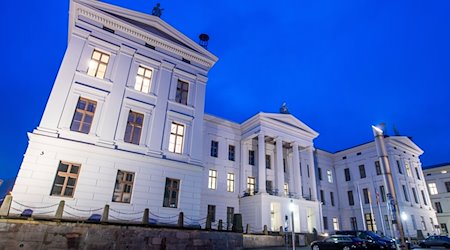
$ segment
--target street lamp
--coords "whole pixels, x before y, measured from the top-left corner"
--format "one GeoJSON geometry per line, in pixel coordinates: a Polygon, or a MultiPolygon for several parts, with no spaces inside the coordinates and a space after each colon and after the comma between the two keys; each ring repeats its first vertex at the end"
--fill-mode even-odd
{"type": "Polygon", "coordinates": [[[405,212],[401,212],[401,218],[403,222],[404,220],[405,225],[406,226],[404,226],[406,230],[405,229],[408,238],[408,242],[411,243],[411,241],[408,228],[407,222],[407,218],[408,218],[406,213],[405,212]]]}
{"type": "Polygon", "coordinates": [[[291,212],[292,229],[292,249],[295,250],[295,239],[294,222],[294,212],[295,206],[293,202],[293,200],[291,200],[291,203],[289,205],[289,209],[291,212]]]}

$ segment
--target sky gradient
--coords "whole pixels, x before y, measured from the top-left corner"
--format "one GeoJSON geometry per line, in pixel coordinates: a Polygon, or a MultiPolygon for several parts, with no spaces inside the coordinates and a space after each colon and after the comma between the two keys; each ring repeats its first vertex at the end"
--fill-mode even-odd
{"type": "MultiPolygon", "coordinates": [[[[314,143],[317,148],[333,152],[354,146],[372,140],[371,125],[384,122],[390,136],[395,125],[401,135],[411,136],[416,144],[426,152],[421,157],[422,165],[427,166],[450,161],[450,14],[450,1],[343,1],[290,0],[277,2],[261,0],[237,1],[220,0],[161,1],[163,12],[162,19],[195,41],[200,33],[207,33],[210,37],[208,49],[220,59],[209,73],[205,111],[210,114],[240,123],[259,112],[278,112],[282,103],[286,102],[290,112],[320,134],[314,143]]],[[[0,124],[3,135],[0,144],[0,178],[10,178],[16,175],[28,144],[27,133],[38,126],[67,45],[68,0],[48,1],[25,1],[5,1],[4,13],[0,16],[3,38],[1,42],[3,59],[0,63],[3,94],[0,103],[5,113],[0,124]]],[[[139,0],[104,0],[110,3],[149,14],[157,1],[139,0]]]]}

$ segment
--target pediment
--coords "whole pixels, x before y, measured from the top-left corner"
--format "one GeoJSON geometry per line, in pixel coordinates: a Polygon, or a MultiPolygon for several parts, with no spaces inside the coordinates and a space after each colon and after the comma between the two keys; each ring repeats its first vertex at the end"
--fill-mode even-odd
{"type": "Polygon", "coordinates": [[[309,134],[313,137],[317,137],[319,134],[304,123],[292,115],[290,114],[280,114],[266,113],[262,113],[261,116],[262,117],[269,120],[294,128],[300,130],[309,134]]]}
{"type": "Polygon", "coordinates": [[[409,137],[405,136],[390,136],[392,137],[388,137],[388,140],[395,144],[400,145],[413,151],[416,151],[418,155],[423,154],[424,151],[412,141],[409,137]]]}

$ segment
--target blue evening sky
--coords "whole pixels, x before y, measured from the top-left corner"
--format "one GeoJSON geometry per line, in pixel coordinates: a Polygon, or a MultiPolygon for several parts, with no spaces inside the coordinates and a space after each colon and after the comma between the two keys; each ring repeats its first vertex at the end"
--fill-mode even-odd
{"type": "MultiPolygon", "coordinates": [[[[286,102],[292,114],[321,134],[315,141],[316,147],[333,152],[372,140],[371,125],[385,122],[388,134],[392,135],[394,123],[402,135],[412,136],[415,143],[425,151],[421,158],[424,167],[450,161],[450,0],[431,1],[397,0],[385,1],[367,0],[342,1],[292,0],[278,1],[254,0],[240,1],[218,0],[166,1],[160,0],[163,11],[162,19],[195,41],[200,33],[207,33],[210,37],[209,50],[220,58],[210,72],[207,89],[206,112],[232,121],[241,122],[259,112],[277,112],[282,103],[286,102]]],[[[0,125],[2,136],[0,143],[0,178],[10,178],[16,175],[27,147],[27,133],[38,126],[67,44],[67,28],[69,0],[47,1],[5,1],[0,19],[2,36],[0,40],[2,55],[0,71],[3,94],[0,103],[3,113],[0,125]]],[[[149,14],[157,1],[139,0],[104,0],[111,3],[149,14]]]]}

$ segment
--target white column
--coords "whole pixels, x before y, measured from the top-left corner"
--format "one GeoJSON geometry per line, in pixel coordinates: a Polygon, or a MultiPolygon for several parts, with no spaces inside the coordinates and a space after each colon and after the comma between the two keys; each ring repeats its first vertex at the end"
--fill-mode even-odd
{"type": "Polygon", "coordinates": [[[263,133],[259,133],[261,134],[258,134],[258,193],[266,193],[266,174],[265,153],[265,137],[263,133]]]}
{"type": "Polygon", "coordinates": [[[284,196],[284,179],[283,160],[283,155],[282,146],[283,140],[279,137],[275,138],[276,144],[276,167],[275,165],[276,171],[276,182],[277,182],[276,186],[278,190],[278,195],[280,196],[284,196]]]}
{"type": "Polygon", "coordinates": [[[245,165],[246,167],[245,160],[246,160],[245,153],[245,149],[246,149],[244,140],[241,140],[240,147],[240,185],[239,183],[240,189],[240,195],[243,195],[244,192],[247,188],[247,177],[245,173],[245,165]]]}
{"type": "Polygon", "coordinates": [[[300,197],[301,197],[301,179],[300,175],[299,156],[299,147],[297,142],[293,142],[292,146],[293,152],[293,167],[294,187],[293,189],[296,194],[300,197]]]}
{"type": "Polygon", "coordinates": [[[314,162],[314,156],[313,151],[314,153],[314,148],[311,146],[307,148],[308,159],[308,163],[310,170],[310,180],[312,192],[311,197],[312,200],[317,200],[317,195],[316,176],[314,162]]]}

